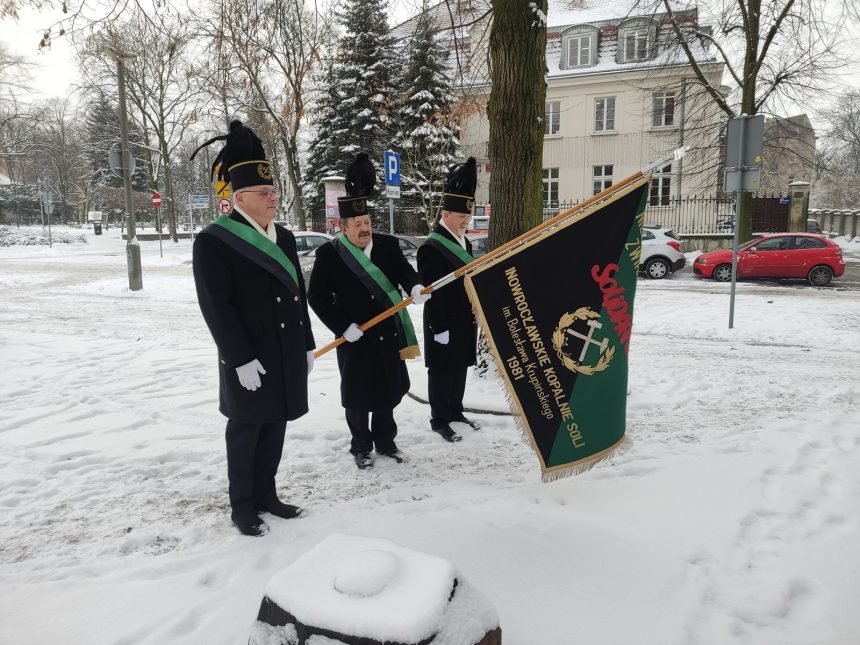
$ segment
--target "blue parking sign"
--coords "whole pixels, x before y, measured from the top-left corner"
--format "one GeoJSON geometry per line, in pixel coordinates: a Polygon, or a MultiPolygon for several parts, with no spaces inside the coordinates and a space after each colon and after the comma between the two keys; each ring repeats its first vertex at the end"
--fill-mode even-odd
{"type": "Polygon", "coordinates": [[[386,150],[384,154],[385,182],[387,186],[400,186],[400,154],[391,150],[386,150]]]}

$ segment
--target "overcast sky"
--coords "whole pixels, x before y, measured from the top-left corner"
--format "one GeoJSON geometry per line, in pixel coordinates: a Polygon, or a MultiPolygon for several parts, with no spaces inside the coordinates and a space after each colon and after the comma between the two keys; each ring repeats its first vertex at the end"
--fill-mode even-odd
{"type": "MultiPolygon", "coordinates": [[[[0,20],[0,39],[11,52],[25,57],[33,64],[31,86],[40,98],[69,95],[78,76],[73,49],[66,38],[55,38],[49,50],[38,50],[38,44],[44,28],[63,16],[47,12],[23,11],[17,22],[9,19],[0,20]]],[[[416,13],[421,0],[391,0],[392,23],[399,22],[416,13]]],[[[839,80],[838,86],[842,88],[852,87],[860,88],[860,63],[855,63],[848,68],[839,80]]],[[[832,98],[825,98],[796,109],[809,112],[815,125],[821,122],[815,115],[815,109],[825,107],[832,102],[832,98]]],[[[855,46],[850,48],[853,53],[860,51],[859,47],[855,46]]],[[[850,38],[846,33],[846,42],[850,38]]]]}

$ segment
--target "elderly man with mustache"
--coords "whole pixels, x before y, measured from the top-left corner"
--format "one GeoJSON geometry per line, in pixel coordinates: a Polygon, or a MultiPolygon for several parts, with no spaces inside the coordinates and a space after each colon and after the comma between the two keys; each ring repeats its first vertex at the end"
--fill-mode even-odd
{"type": "Polygon", "coordinates": [[[398,286],[411,295],[418,305],[430,297],[421,294],[418,275],[401,253],[397,239],[389,235],[373,233],[368,205],[375,183],[375,172],[367,154],[361,152],[347,170],[345,183],[347,196],[338,199],[343,234],[318,248],[308,290],[308,302],[322,322],[338,337],[342,336],[348,341],[337,348],[338,365],[341,375],[341,401],[352,437],[350,451],[359,470],[373,467],[372,450],[402,463],[407,459],[394,442],[398,431],[392,412],[409,389],[410,383],[404,360],[420,354],[411,321],[405,309],[364,332],[358,326],[402,300],[398,286]]]}

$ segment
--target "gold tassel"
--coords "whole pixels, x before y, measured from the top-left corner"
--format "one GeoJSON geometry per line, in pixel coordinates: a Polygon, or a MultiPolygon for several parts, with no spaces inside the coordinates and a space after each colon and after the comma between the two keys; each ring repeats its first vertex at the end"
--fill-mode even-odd
{"type": "Polygon", "coordinates": [[[421,356],[420,346],[416,345],[411,345],[413,346],[408,346],[399,350],[399,353],[401,360],[405,360],[417,358],[421,356]]]}

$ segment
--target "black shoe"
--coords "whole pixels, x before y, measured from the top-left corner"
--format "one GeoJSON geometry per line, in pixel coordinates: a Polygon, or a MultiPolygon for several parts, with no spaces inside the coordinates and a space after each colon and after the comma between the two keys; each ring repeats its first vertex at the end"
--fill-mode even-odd
{"type": "Polygon", "coordinates": [[[433,431],[441,435],[446,441],[451,442],[458,442],[462,440],[462,437],[458,434],[448,425],[437,427],[430,427],[433,431]]]}
{"type": "Polygon", "coordinates": [[[477,421],[471,420],[462,415],[457,418],[453,419],[453,422],[457,422],[465,424],[470,426],[474,430],[479,430],[482,426],[481,422],[477,421]]]}
{"type": "Polygon", "coordinates": [[[243,515],[232,514],[231,519],[234,526],[238,529],[241,534],[248,536],[263,536],[268,530],[267,526],[260,517],[255,514],[241,514],[243,515]]]}
{"type": "Polygon", "coordinates": [[[273,515],[285,519],[292,519],[305,515],[305,510],[299,507],[281,502],[280,500],[275,499],[264,506],[260,511],[268,512],[273,515]]]}
{"type": "Polygon", "coordinates": [[[373,460],[369,452],[360,452],[356,454],[355,453],[354,458],[355,462],[359,469],[365,469],[373,467],[373,460]]]}
{"type": "Polygon", "coordinates": [[[377,454],[394,459],[398,463],[405,463],[409,461],[408,456],[395,446],[393,450],[387,451],[381,451],[377,449],[377,454]]]}

